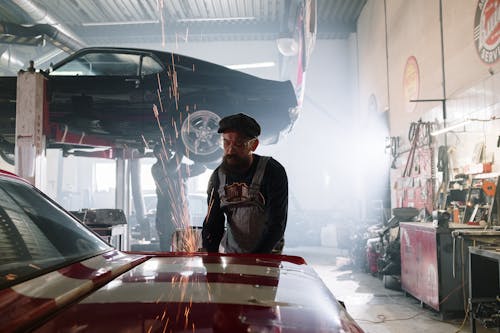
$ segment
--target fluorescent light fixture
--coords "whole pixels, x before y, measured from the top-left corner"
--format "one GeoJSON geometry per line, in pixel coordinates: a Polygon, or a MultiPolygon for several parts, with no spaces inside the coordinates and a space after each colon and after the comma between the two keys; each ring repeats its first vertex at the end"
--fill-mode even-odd
{"type": "Polygon", "coordinates": [[[55,57],[64,52],[64,51],[60,49],[56,49],[56,50],[50,52],[43,56],[39,58],[34,60],[35,65],[42,64],[43,64],[51,60],[55,57]]]}
{"type": "Polygon", "coordinates": [[[50,75],[53,76],[79,76],[83,75],[83,72],[81,71],[59,71],[55,72],[51,72],[50,75]]]}
{"type": "Polygon", "coordinates": [[[177,22],[204,22],[225,21],[249,21],[256,20],[256,17],[250,16],[246,17],[230,17],[200,18],[192,18],[178,19],[177,22]]]}
{"type": "Polygon", "coordinates": [[[157,20],[137,20],[135,21],[123,21],[103,22],[84,22],[80,24],[83,26],[108,26],[125,25],[129,25],[150,24],[157,24],[160,22],[157,20]]]}
{"type": "Polygon", "coordinates": [[[460,127],[464,126],[472,121],[469,119],[467,119],[463,121],[453,125],[443,128],[439,130],[434,131],[430,133],[432,136],[436,136],[441,134],[446,133],[460,127]]]}
{"type": "Polygon", "coordinates": [[[232,65],[228,65],[225,67],[232,69],[238,69],[236,70],[242,69],[261,68],[265,68],[274,67],[276,63],[272,62],[259,62],[257,63],[240,64],[232,65]]]}

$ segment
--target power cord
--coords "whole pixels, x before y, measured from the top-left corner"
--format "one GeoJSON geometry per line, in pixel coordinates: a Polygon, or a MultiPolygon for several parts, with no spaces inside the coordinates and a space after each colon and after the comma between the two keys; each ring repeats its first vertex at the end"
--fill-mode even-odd
{"type": "Polygon", "coordinates": [[[377,315],[377,318],[381,319],[378,321],[374,321],[366,319],[359,319],[355,318],[355,321],[362,321],[371,323],[375,324],[379,324],[387,322],[396,321],[404,321],[414,319],[414,318],[423,314],[423,311],[419,313],[417,313],[409,317],[403,318],[401,318],[387,319],[385,315],[381,314],[377,315]]]}

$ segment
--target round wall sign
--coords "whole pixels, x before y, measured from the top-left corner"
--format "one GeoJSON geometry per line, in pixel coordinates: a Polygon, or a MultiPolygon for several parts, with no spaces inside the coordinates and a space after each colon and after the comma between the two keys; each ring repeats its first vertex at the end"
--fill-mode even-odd
{"type": "Polygon", "coordinates": [[[500,0],[478,0],[474,21],[474,43],[478,54],[482,61],[487,64],[494,64],[498,59],[500,55],[500,0]]]}
{"type": "Polygon", "coordinates": [[[410,100],[417,100],[419,95],[419,70],[417,61],[414,56],[410,56],[407,60],[404,71],[403,78],[403,86],[405,111],[409,112],[413,112],[416,107],[417,102],[410,102],[410,100]]]}

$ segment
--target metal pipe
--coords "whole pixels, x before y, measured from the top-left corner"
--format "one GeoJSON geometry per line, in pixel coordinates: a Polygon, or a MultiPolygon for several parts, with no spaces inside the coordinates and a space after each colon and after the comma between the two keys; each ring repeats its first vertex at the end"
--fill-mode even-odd
{"type": "Polygon", "coordinates": [[[24,11],[28,15],[38,24],[47,24],[52,26],[52,32],[51,37],[65,45],[70,49],[74,51],[82,48],[86,46],[86,43],[81,40],[75,33],[52,17],[50,14],[43,10],[36,4],[29,0],[12,0],[14,4],[15,4],[24,11]]]}

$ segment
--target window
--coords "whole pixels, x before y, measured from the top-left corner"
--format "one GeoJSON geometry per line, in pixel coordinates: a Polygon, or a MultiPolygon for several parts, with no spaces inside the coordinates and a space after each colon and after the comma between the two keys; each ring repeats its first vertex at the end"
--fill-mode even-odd
{"type": "Polygon", "coordinates": [[[145,75],[157,73],[162,71],[162,67],[159,63],[149,56],[142,57],[140,54],[118,53],[101,52],[97,53],[85,53],[73,59],[52,71],[49,75],[59,75],[72,76],[76,75],[87,76],[132,76],[145,75]],[[142,58],[142,67],[140,66],[142,58]],[[139,74],[140,67],[141,69],[139,74]]]}
{"type": "Polygon", "coordinates": [[[148,56],[144,56],[143,59],[141,72],[141,76],[155,74],[163,71],[163,67],[155,60],[152,58],[148,56]]]}
{"type": "Polygon", "coordinates": [[[50,270],[58,268],[76,261],[88,258],[109,249],[108,245],[42,194],[30,186],[20,181],[0,179],[0,247],[2,251],[0,258],[0,289],[24,279],[31,278],[50,270]]]}

